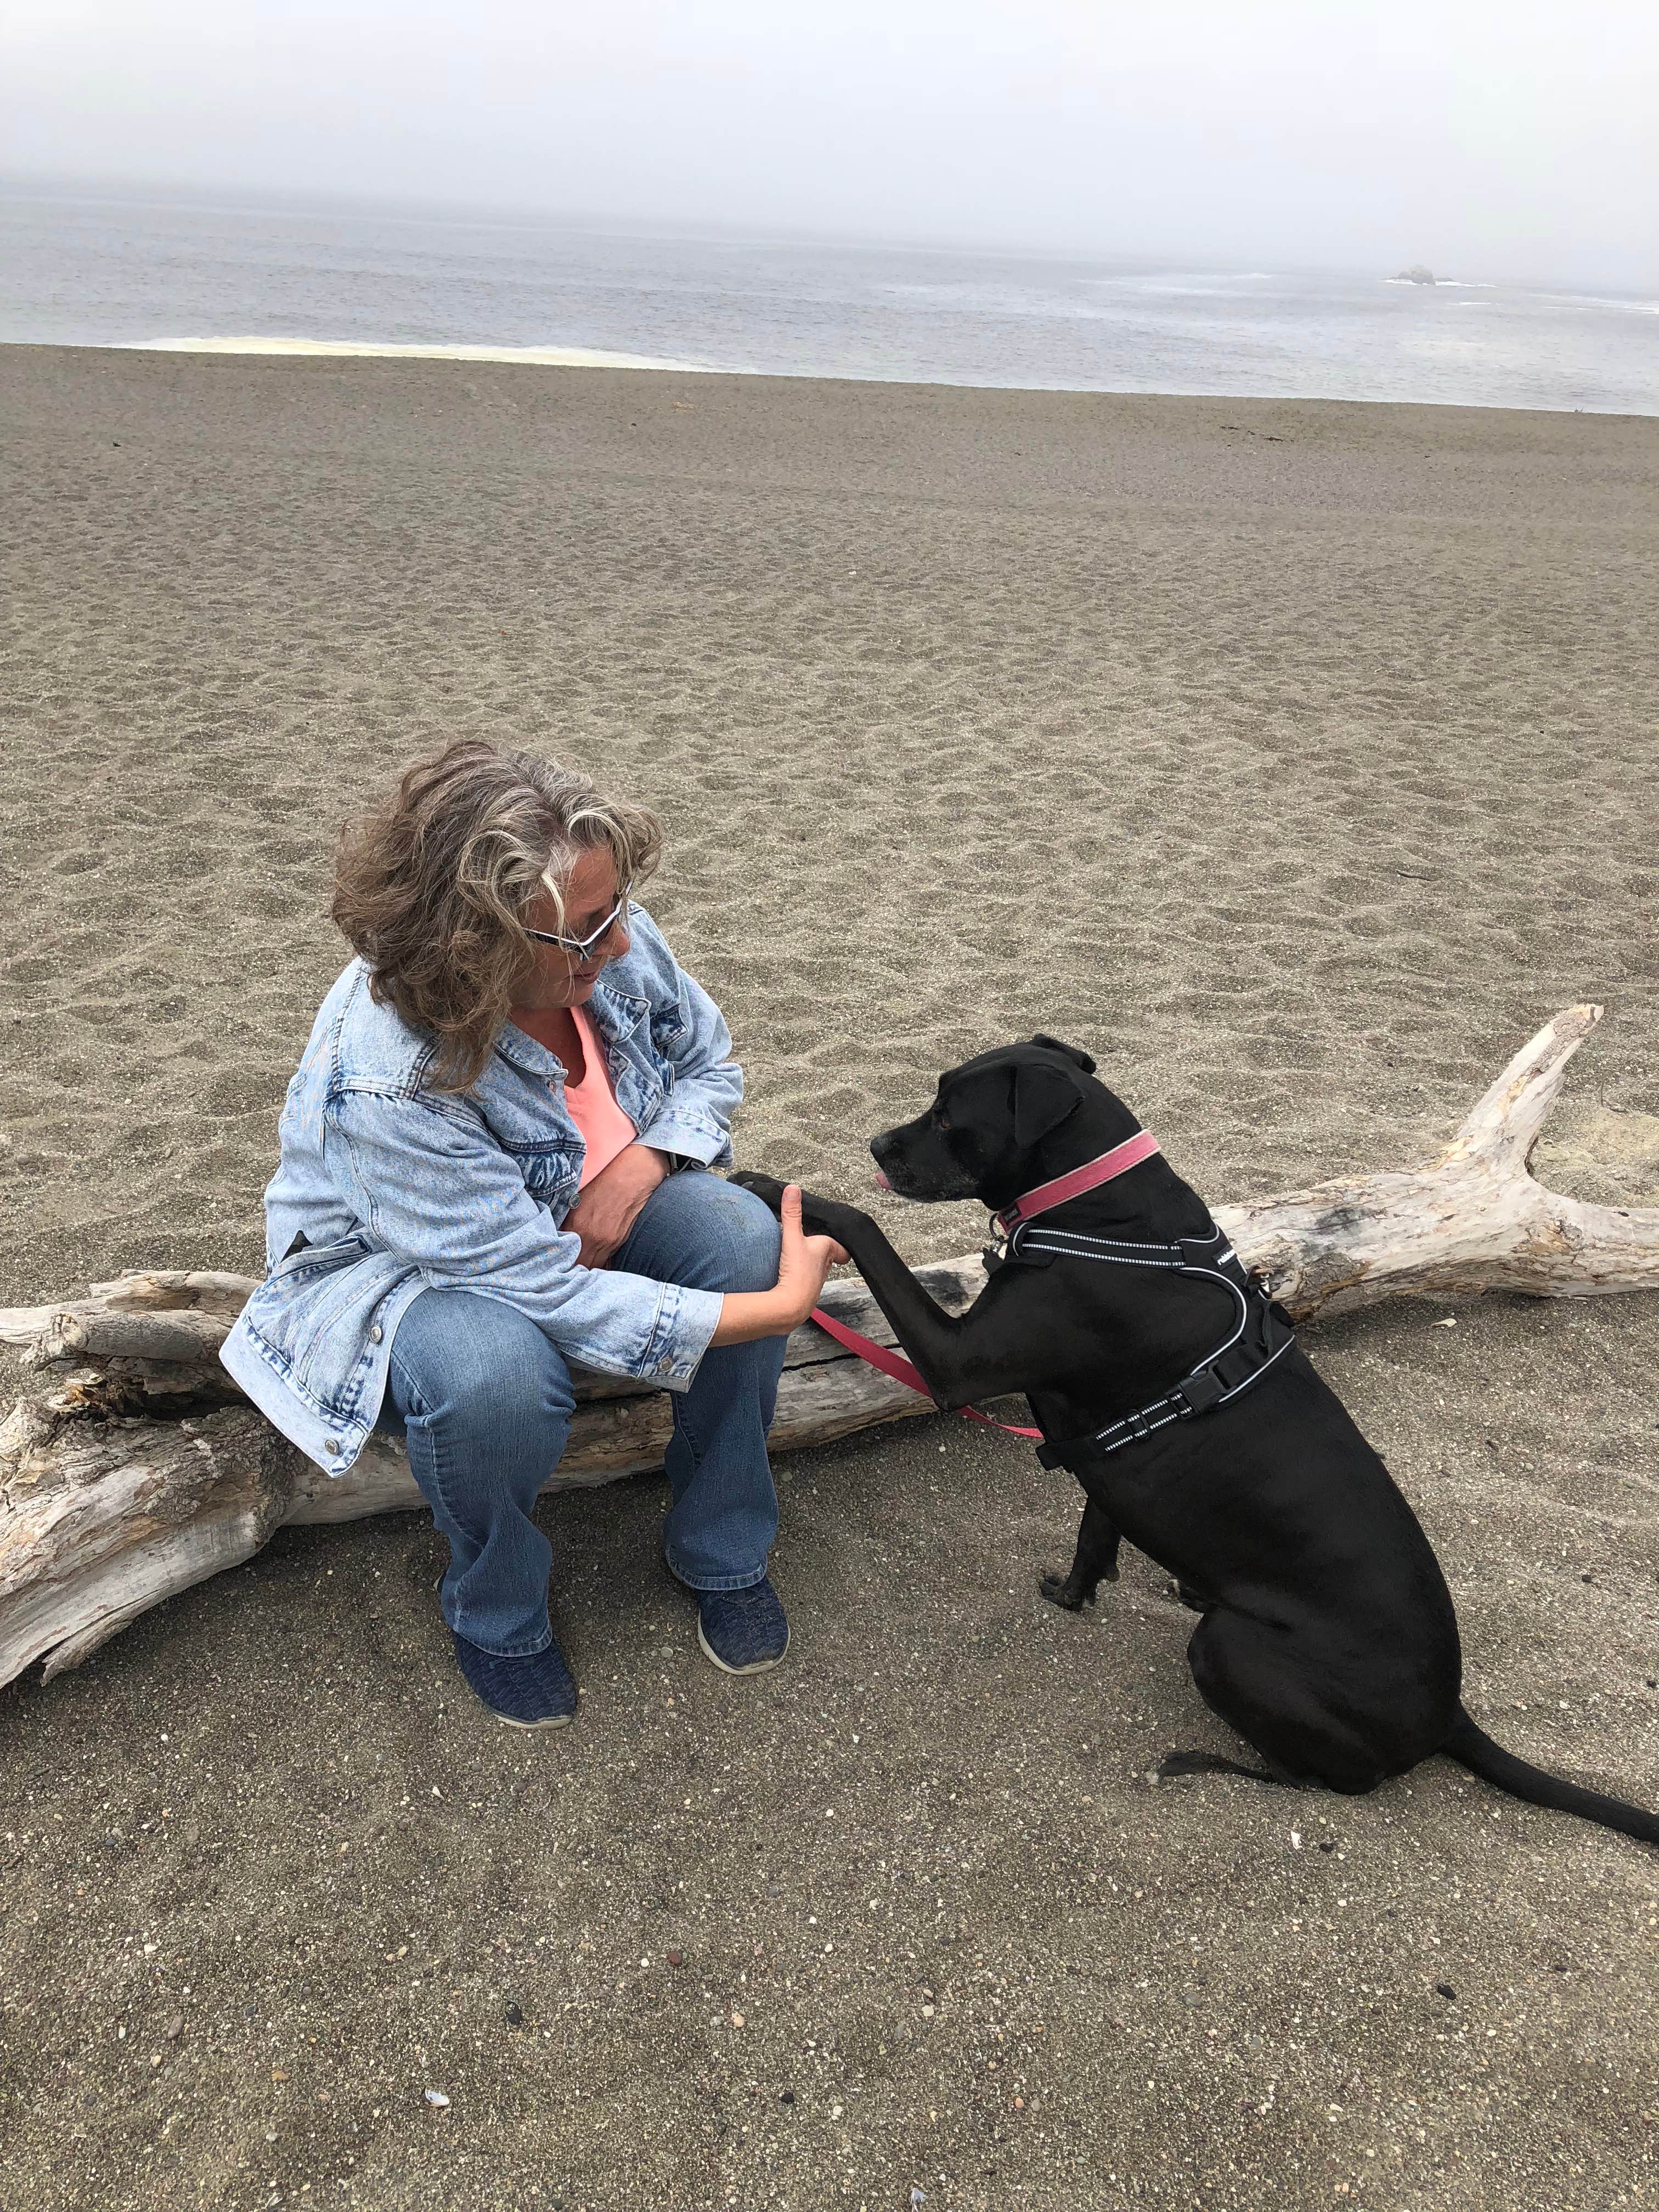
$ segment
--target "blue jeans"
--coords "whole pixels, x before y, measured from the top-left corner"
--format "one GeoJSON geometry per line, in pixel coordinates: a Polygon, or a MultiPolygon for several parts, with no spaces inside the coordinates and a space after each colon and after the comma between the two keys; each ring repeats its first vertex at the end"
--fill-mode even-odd
{"type": "MultiPolygon", "coordinates": [[[[551,1547],[532,1516],[535,1500],[562,1455],[574,1407],[569,1372],[558,1349],[537,1325],[503,1301],[461,1290],[431,1288],[415,1297],[397,1328],[380,1426],[405,1435],[411,1468],[451,1551],[441,1597],[449,1626],[468,1641],[501,1656],[530,1656],[553,1641],[547,1602],[551,1547]]],[[[777,1501],[766,1449],[786,1345],[781,1337],[707,1351],[689,1389],[672,1395],[673,1431],[665,1455],[672,1500],[664,1533],[665,1559],[677,1577],[696,1591],[744,1589],[763,1579],[777,1525],[777,1501]]],[[[611,1267],[663,1281],[725,1291],[770,1289],[775,1281],[780,1245],[778,1222],[760,1199],[708,1172],[691,1170],[670,1176],[652,1193],[611,1267]]]]}

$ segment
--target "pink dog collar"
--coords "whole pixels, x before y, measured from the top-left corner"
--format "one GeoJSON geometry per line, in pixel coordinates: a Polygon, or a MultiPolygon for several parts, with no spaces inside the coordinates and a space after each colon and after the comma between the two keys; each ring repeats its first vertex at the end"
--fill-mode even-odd
{"type": "Polygon", "coordinates": [[[994,1217],[1005,1237],[1022,1222],[1105,1183],[1160,1152],[1159,1141],[1148,1132],[1143,1130],[1090,1163],[1028,1191],[994,1217]]]}

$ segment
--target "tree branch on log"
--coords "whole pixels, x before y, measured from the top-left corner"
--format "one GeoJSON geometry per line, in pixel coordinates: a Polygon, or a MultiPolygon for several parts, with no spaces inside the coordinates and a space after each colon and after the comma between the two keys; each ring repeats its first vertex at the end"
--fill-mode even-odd
{"type": "Polygon", "coordinates": [[[1279,1198],[1216,1210],[1246,1262],[1269,1275],[1273,1292],[1297,1320],[1346,1310],[1401,1292],[1457,1297],[1498,1290],[1539,1297],[1573,1297],[1659,1286],[1659,1209],[1589,1204],[1553,1193],[1534,1180],[1528,1164],[1573,1054],[1602,1016],[1602,1007],[1584,1004],[1561,1012],[1521,1049],[1466,1119],[1444,1152],[1425,1169],[1340,1178],[1279,1198]]]}
{"type": "MultiPolygon", "coordinates": [[[[0,1685],[43,1658],[48,1677],[77,1663],[149,1606],[252,1555],[282,1524],[347,1521],[422,1503],[402,1449],[377,1436],[345,1476],[328,1477],[246,1405],[216,1352],[256,1283],[240,1275],[202,1271],[143,1271],[91,1287],[84,1298],[0,1312],[0,1339],[58,1385],[48,1397],[20,1401],[0,1428],[0,1685]]],[[[1559,1014],[1514,1058],[1438,1158],[1424,1169],[1343,1177],[1284,1196],[1217,1209],[1217,1219],[1297,1319],[1342,1311],[1397,1294],[1581,1296],[1659,1285],[1659,1209],[1589,1205],[1547,1191],[1527,1166],[1569,1061],[1602,1012],[1583,1005],[1559,1014]]],[[[863,1426],[933,1410],[929,1401],[862,1364],[811,1325],[790,1337],[770,1444],[777,1452],[830,1440],[863,1426]]],[[[550,1489],[584,1486],[659,1467],[672,1425],[669,1400],[653,1386],[623,1377],[579,1376],[570,1440],[550,1489]]],[[[916,1271],[941,1305],[963,1310],[984,1282],[975,1254],[916,1271]]],[[[824,1307],[884,1344],[893,1335],[860,1282],[827,1285],[824,1307]]]]}

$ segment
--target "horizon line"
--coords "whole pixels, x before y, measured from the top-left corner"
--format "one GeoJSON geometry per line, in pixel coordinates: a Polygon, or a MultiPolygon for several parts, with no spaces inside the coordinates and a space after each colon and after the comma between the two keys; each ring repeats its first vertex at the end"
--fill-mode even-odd
{"type": "MultiPolygon", "coordinates": [[[[541,204],[386,196],[369,191],[315,191],[276,185],[88,177],[0,170],[0,196],[44,201],[164,208],[195,205],[205,211],[261,214],[277,219],[373,217],[392,222],[496,229],[544,230],[889,252],[988,257],[1074,265],[1106,262],[1186,270],[1208,264],[1228,274],[1244,273],[1244,261],[1278,260],[1284,276],[1374,274],[1386,281],[1414,264],[1430,265],[1428,255],[1402,248],[1396,264],[1385,268],[1380,259],[1332,260],[1191,246],[1151,251],[1117,245],[1044,244],[1006,239],[773,225],[728,217],[612,213],[541,204]]],[[[1522,289],[1606,288],[1606,297],[1643,297],[1655,288],[1630,277],[1546,276],[1537,272],[1486,280],[1522,289]]]]}

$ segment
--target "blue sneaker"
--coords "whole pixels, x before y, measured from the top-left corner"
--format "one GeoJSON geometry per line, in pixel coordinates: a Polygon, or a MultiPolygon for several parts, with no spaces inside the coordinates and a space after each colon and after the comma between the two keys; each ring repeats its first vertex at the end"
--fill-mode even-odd
{"type": "Polygon", "coordinates": [[[456,1656],[465,1680],[478,1698],[506,1724],[525,1729],[549,1729],[568,1724],[574,1717],[578,1701],[577,1686],[556,1643],[534,1656],[506,1657],[487,1652],[456,1633],[453,1637],[456,1656]]]}
{"type": "Polygon", "coordinates": [[[699,1643],[705,1655],[719,1668],[732,1674],[752,1674],[775,1668],[784,1657],[790,1635],[783,1608],[768,1578],[738,1591],[699,1592],[699,1643]]]}

